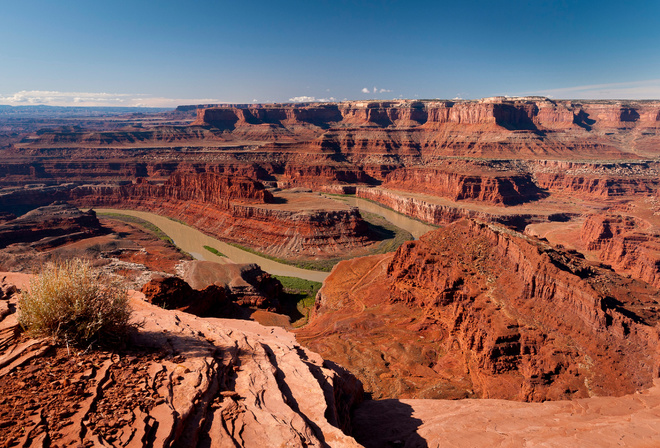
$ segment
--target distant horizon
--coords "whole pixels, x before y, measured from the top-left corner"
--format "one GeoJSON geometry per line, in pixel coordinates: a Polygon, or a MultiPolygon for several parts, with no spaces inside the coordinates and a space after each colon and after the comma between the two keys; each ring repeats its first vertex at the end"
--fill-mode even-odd
{"type": "Polygon", "coordinates": [[[297,101],[249,102],[230,102],[226,101],[189,103],[182,103],[171,106],[155,106],[139,105],[135,106],[125,105],[106,105],[54,104],[35,103],[33,104],[4,104],[0,103],[0,107],[27,108],[33,108],[44,107],[48,108],[113,109],[117,110],[121,109],[174,110],[179,107],[208,106],[221,106],[225,105],[229,106],[237,104],[244,105],[253,105],[284,104],[288,105],[301,104],[327,104],[349,102],[385,102],[408,101],[463,101],[467,102],[472,101],[479,101],[492,98],[503,98],[513,100],[528,98],[543,98],[554,102],[571,101],[577,102],[579,101],[586,102],[590,101],[599,102],[660,102],[660,99],[654,98],[583,98],[579,97],[565,98],[556,98],[539,95],[522,95],[518,96],[502,95],[495,95],[479,98],[373,98],[336,100],[332,101],[323,99],[319,100],[297,101]]]}

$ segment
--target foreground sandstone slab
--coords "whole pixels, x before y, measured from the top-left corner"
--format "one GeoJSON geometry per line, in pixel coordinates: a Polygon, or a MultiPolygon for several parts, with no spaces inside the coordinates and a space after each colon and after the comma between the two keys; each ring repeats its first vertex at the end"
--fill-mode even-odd
{"type": "Polygon", "coordinates": [[[534,403],[519,403],[502,400],[395,400],[367,401],[360,406],[354,417],[355,437],[368,448],[395,446],[408,448],[421,447],[538,447],[612,447],[616,446],[637,447],[660,447],[660,380],[655,379],[654,387],[643,392],[617,398],[605,397],[556,402],[534,403]]]}
{"type": "Polygon", "coordinates": [[[0,354],[2,373],[0,409],[0,446],[192,446],[215,447],[235,446],[258,447],[281,446],[360,446],[339,427],[349,428],[348,410],[361,394],[361,385],[341,368],[324,363],[320,357],[300,347],[290,333],[278,328],[267,328],[253,322],[221,319],[201,319],[185,313],[164,310],[146,303],[138,297],[132,300],[136,319],[145,324],[133,338],[133,347],[118,351],[69,352],[67,347],[54,348],[45,341],[20,340],[0,354]]]}

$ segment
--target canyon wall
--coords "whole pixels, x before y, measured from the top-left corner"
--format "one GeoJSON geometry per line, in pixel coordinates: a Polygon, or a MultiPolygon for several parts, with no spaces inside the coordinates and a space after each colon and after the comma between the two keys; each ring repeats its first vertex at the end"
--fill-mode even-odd
{"type": "Polygon", "coordinates": [[[107,233],[107,230],[102,227],[93,211],[82,212],[75,207],[65,203],[57,203],[33,210],[24,215],[0,224],[0,249],[3,249],[9,245],[19,243],[26,243],[41,249],[62,244],[69,241],[75,241],[107,233]]]}
{"type": "Polygon", "coordinates": [[[432,127],[440,124],[497,125],[507,128],[529,130],[541,126],[549,128],[575,128],[591,126],[613,127],[634,124],[646,127],[657,127],[660,122],[660,105],[656,102],[600,102],[587,103],[568,101],[555,101],[540,97],[514,98],[494,97],[475,101],[457,100],[453,101],[427,100],[359,101],[336,103],[235,105],[197,109],[197,119],[195,125],[210,125],[222,129],[232,129],[236,126],[262,124],[284,125],[288,124],[311,125],[320,127],[350,125],[385,127],[410,127],[424,125],[432,127]]]}
{"type": "MultiPolygon", "coordinates": [[[[196,109],[197,119],[193,126],[160,126],[100,131],[98,125],[92,129],[46,129],[27,135],[0,155],[0,185],[18,187],[34,183],[53,201],[73,198],[57,186],[74,181],[78,186],[73,199],[92,205],[91,196],[121,196],[148,205],[149,197],[166,196],[176,202],[202,196],[202,203],[223,209],[231,208],[193,185],[166,185],[171,175],[211,173],[248,177],[271,187],[304,187],[319,191],[352,191],[408,215],[438,225],[466,217],[502,223],[521,230],[527,225],[556,219],[582,220],[584,215],[657,196],[660,189],[659,101],[557,101],[539,97],[511,98],[497,97],[474,101],[406,100],[300,104],[229,105],[196,109]],[[138,188],[126,185],[142,177],[149,181],[138,188]],[[122,188],[114,192],[102,184],[118,184],[122,188]]],[[[263,220],[294,218],[275,207],[260,207],[269,212],[234,207],[235,216],[261,216],[263,220]]],[[[30,203],[35,195],[30,189],[17,188],[12,197],[30,203]]],[[[295,221],[337,220],[337,216],[298,217],[295,221]]],[[[343,225],[354,234],[355,219],[349,218],[343,225]]],[[[270,236],[262,238],[259,247],[267,247],[270,236]]],[[[169,210],[178,216],[188,212],[169,210]]],[[[641,275],[637,270],[629,269],[632,275],[641,275]]],[[[253,231],[247,224],[240,228],[253,231]]]]}
{"type": "Polygon", "coordinates": [[[448,167],[441,166],[432,168],[407,168],[395,170],[388,174],[383,185],[385,188],[413,192],[422,192],[448,198],[454,201],[465,200],[471,200],[484,203],[512,205],[530,201],[544,197],[544,192],[536,186],[529,174],[480,172],[476,170],[461,172],[457,172],[448,167]]]}
{"type": "Polygon", "coordinates": [[[589,250],[597,251],[600,259],[620,271],[660,288],[660,232],[647,222],[634,217],[609,213],[605,215],[591,215],[585,221],[582,227],[581,237],[589,250]]]}
{"type": "Polygon", "coordinates": [[[472,218],[490,222],[495,222],[511,226],[522,230],[528,223],[548,220],[547,216],[531,214],[523,214],[509,213],[503,208],[500,213],[493,211],[476,210],[454,204],[440,203],[428,197],[398,192],[377,187],[375,188],[357,187],[355,193],[357,197],[372,200],[402,214],[412,217],[433,225],[441,225],[451,223],[464,218],[472,218]]]}
{"type": "Polygon", "coordinates": [[[320,301],[308,327],[299,331],[299,341],[330,359],[342,363],[359,377],[368,391],[379,397],[420,398],[486,397],[534,401],[598,395],[619,395],[650,386],[659,369],[657,304],[660,297],[658,290],[638,281],[626,279],[568,252],[557,250],[545,243],[493,224],[462,221],[424,235],[420,240],[404,244],[395,254],[341,262],[328,278],[319,294],[320,301]],[[359,349],[360,358],[351,354],[359,349]]]}

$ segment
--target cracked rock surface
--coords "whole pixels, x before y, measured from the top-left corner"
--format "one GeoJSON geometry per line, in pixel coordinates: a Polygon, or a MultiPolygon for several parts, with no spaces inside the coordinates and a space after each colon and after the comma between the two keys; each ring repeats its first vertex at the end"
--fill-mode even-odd
{"type": "Polygon", "coordinates": [[[7,314],[1,322],[2,346],[0,357],[0,446],[198,446],[202,447],[333,446],[360,446],[339,428],[348,428],[347,410],[361,397],[361,385],[343,370],[325,363],[319,356],[300,347],[292,335],[281,329],[264,327],[253,322],[223,319],[202,319],[188,314],[160,309],[134,297],[132,302],[137,320],[145,322],[127,348],[115,351],[91,350],[85,352],[51,344],[48,340],[29,339],[4,327],[16,328],[15,313],[7,314]]]}

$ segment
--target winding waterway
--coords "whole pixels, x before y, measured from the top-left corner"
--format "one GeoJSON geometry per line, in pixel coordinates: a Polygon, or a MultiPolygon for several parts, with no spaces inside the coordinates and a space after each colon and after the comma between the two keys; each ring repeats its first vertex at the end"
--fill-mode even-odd
{"type": "MultiPolygon", "coordinates": [[[[274,261],[240,249],[207,235],[192,227],[159,215],[142,211],[120,209],[96,208],[95,211],[99,213],[115,213],[133,216],[152,223],[170,237],[176,246],[192,255],[196,259],[221,263],[256,263],[264,270],[275,275],[298,277],[309,280],[323,282],[330,273],[326,272],[303,269],[274,261]],[[216,249],[227,257],[221,257],[208,251],[202,246],[208,246],[216,249]]],[[[432,229],[433,227],[412,219],[363,199],[347,197],[342,199],[363,211],[380,215],[395,225],[411,233],[415,239],[432,229]]]]}
{"type": "Polygon", "coordinates": [[[432,226],[406,216],[367,200],[355,197],[346,196],[339,199],[353,206],[358,207],[362,211],[375,214],[382,216],[388,221],[394,225],[411,233],[414,238],[417,239],[424,234],[436,228],[432,226]]]}

